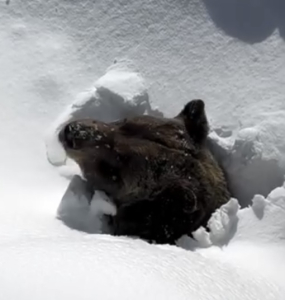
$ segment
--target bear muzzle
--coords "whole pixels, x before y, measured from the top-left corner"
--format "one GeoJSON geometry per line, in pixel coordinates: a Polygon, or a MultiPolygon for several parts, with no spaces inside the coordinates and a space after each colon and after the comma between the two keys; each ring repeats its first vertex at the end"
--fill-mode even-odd
{"type": "Polygon", "coordinates": [[[110,149],[113,144],[113,137],[112,130],[102,123],[94,121],[88,120],[81,121],[74,121],[67,124],[63,127],[59,133],[59,140],[62,144],[66,150],[80,150],[86,147],[94,147],[94,151],[96,148],[98,149],[103,146],[110,149]]]}

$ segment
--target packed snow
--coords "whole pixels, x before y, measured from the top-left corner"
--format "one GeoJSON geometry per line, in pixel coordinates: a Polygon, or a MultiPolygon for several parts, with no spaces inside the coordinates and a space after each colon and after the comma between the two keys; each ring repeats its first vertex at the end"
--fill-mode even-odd
{"type": "MultiPolygon", "coordinates": [[[[283,300],[285,296],[284,280],[285,272],[285,208],[284,161],[285,149],[284,122],[285,118],[284,52],[285,44],[282,38],[282,25],[279,18],[275,30],[260,32],[251,31],[249,36],[243,34],[238,22],[226,23],[231,12],[223,1],[219,1],[215,10],[209,1],[131,1],[48,1],[18,1],[0,2],[0,70],[1,119],[0,134],[2,176],[0,184],[0,300],[29,299],[204,299],[266,299],[283,300]],[[89,195],[78,166],[67,158],[57,139],[58,131],[67,120],[90,116],[107,122],[135,114],[174,115],[192,98],[203,98],[211,125],[209,145],[218,160],[226,170],[233,198],[213,214],[209,221],[210,233],[200,227],[194,234],[195,240],[185,236],[178,241],[178,247],[163,245],[151,245],[139,239],[110,236],[101,213],[116,214],[116,209],[102,192],[89,195]]],[[[258,12],[265,7],[254,4],[258,12]]]]}

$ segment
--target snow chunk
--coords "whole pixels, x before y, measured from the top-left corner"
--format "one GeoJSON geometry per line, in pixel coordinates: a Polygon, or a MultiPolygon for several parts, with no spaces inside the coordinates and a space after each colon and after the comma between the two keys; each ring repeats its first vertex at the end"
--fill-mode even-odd
{"type": "Polygon", "coordinates": [[[124,102],[128,103],[133,106],[134,109],[137,109],[142,106],[144,110],[149,107],[148,96],[145,86],[144,80],[138,72],[130,72],[129,69],[125,63],[121,62],[119,63],[117,62],[108,69],[105,75],[98,79],[95,83],[95,88],[99,91],[102,89],[106,89],[121,97],[124,102]]]}
{"type": "Polygon", "coordinates": [[[60,166],[65,164],[67,160],[66,152],[65,151],[59,141],[58,138],[59,129],[55,128],[51,129],[53,130],[49,130],[46,135],[45,140],[46,151],[46,155],[48,162],[54,166],[60,166]]]}
{"type": "Polygon", "coordinates": [[[199,246],[202,247],[208,247],[212,245],[212,243],[210,239],[210,235],[209,234],[204,227],[199,227],[194,233],[193,231],[193,236],[198,243],[199,246]]]}
{"type": "Polygon", "coordinates": [[[223,245],[229,242],[229,241],[234,234],[235,233],[238,219],[237,217],[237,213],[239,209],[239,205],[237,200],[232,198],[228,203],[224,204],[221,208],[214,212],[212,216],[208,222],[208,226],[210,230],[210,239],[212,242],[212,244],[219,245],[223,245]]]}
{"type": "Polygon", "coordinates": [[[255,195],[253,199],[252,200],[252,208],[254,212],[259,219],[263,219],[262,218],[264,214],[264,210],[266,206],[266,199],[261,195],[255,195]]]}
{"type": "Polygon", "coordinates": [[[113,215],[116,214],[116,207],[112,204],[107,196],[102,191],[96,191],[94,196],[88,187],[87,183],[80,176],[76,175],[72,179],[62,199],[57,211],[57,217],[69,227],[71,228],[89,233],[109,233],[109,228],[104,217],[105,214],[113,215]]]}
{"type": "Polygon", "coordinates": [[[214,212],[209,220],[207,225],[209,229],[209,232],[203,227],[198,228],[193,234],[194,241],[191,237],[184,236],[176,242],[179,246],[185,249],[203,248],[207,248],[214,245],[221,246],[227,245],[234,235],[237,229],[239,205],[236,199],[232,198],[229,201],[214,212]]]}
{"type": "Polygon", "coordinates": [[[268,246],[269,244],[273,245],[276,244],[285,246],[285,190],[284,185],[275,189],[265,199],[262,195],[257,195],[252,199],[253,205],[250,207],[240,210],[238,214],[239,220],[237,234],[233,237],[232,243],[238,241],[249,241],[264,244],[268,246]]]}
{"type": "Polygon", "coordinates": [[[209,233],[205,228],[201,227],[193,233],[194,239],[184,236],[177,242],[178,246],[188,250],[203,248],[208,248],[212,246],[224,247],[225,246],[233,247],[236,242],[247,242],[266,245],[266,247],[277,245],[285,247],[285,184],[275,189],[265,198],[261,195],[255,195],[252,201],[253,205],[247,208],[240,209],[239,205],[237,200],[233,198],[214,212],[208,222],[209,233]]]}
{"type": "Polygon", "coordinates": [[[180,247],[187,250],[191,250],[202,248],[208,248],[213,245],[211,239],[210,241],[210,236],[208,231],[203,227],[199,227],[196,231],[192,233],[193,237],[194,238],[192,238],[187,235],[182,236],[181,238],[177,240],[176,244],[180,247]]]}
{"type": "Polygon", "coordinates": [[[96,191],[92,198],[90,205],[90,209],[93,215],[101,215],[105,214],[108,215],[112,215],[112,216],[116,215],[117,211],[115,204],[112,203],[107,195],[102,191],[96,191]]]}

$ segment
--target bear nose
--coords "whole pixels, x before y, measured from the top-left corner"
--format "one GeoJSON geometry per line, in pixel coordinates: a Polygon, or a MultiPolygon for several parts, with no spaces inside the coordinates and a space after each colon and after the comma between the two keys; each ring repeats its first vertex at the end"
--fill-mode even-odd
{"type": "Polygon", "coordinates": [[[61,130],[59,134],[59,138],[60,142],[66,146],[67,147],[72,149],[75,148],[76,144],[75,146],[74,128],[75,129],[73,125],[72,124],[68,124],[61,130]]]}
{"type": "Polygon", "coordinates": [[[74,148],[74,141],[73,132],[72,128],[73,129],[71,125],[67,125],[64,130],[64,134],[66,145],[70,148],[74,148]]]}

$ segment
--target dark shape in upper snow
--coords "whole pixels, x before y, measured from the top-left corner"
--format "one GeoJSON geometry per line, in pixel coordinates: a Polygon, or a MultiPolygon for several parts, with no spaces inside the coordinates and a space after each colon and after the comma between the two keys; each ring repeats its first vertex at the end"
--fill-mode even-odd
{"type": "Polygon", "coordinates": [[[222,29],[225,33],[242,41],[251,44],[261,42],[270,36],[276,28],[278,28],[281,36],[285,38],[285,0],[214,0],[216,1],[208,0],[203,0],[209,14],[212,19],[217,26],[222,29]]]}

